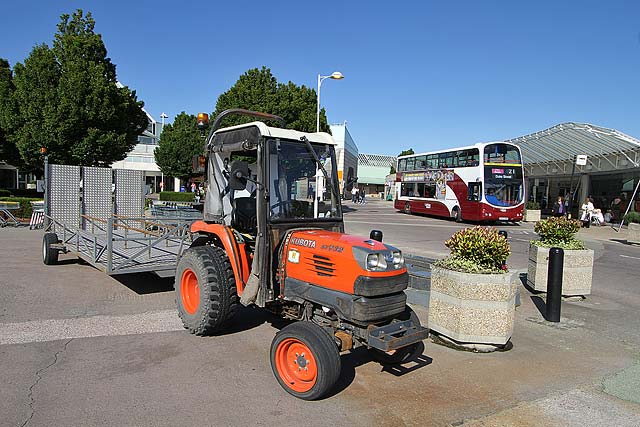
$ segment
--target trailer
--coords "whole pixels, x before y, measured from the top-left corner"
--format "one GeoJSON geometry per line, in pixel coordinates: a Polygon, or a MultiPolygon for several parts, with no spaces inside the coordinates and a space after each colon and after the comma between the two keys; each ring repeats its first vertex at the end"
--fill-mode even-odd
{"type": "Polygon", "coordinates": [[[55,264],[60,253],[70,253],[82,259],[96,268],[110,275],[145,272],[152,272],[162,277],[172,277],[175,273],[176,264],[182,252],[192,244],[194,238],[189,226],[194,220],[202,218],[202,213],[192,208],[154,210],[145,214],[143,175],[141,171],[59,165],[45,163],[45,232],[42,245],[43,262],[48,265],[55,264]]]}

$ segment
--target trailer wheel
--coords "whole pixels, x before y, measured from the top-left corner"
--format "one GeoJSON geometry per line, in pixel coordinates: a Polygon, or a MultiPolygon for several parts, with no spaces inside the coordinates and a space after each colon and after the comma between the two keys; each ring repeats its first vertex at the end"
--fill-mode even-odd
{"type": "Polygon", "coordinates": [[[309,321],[302,321],[290,324],[277,333],[271,345],[271,364],[274,375],[280,384],[286,391],[294,396],[304,400],[314,400],[322,397],[333,388],[339,377],[341,369],[341,361],[337,346],[332,337],[319,326],[309,321]]]}
{"type": "MultiPolygon", "coordinates": [[[[384,365],[397,365],[410,362],[423,353],[424,349],[424,345],[422,341],[415,343],[390,352],[386,352],[373,348],[370,349],[370,356],[376,361],[384,365]]],[[[407,320],[411,319],[415,324],[420,325],[420,321],[418,317],[411,308],[407,307],[404,313],[399,316],[400,320],[407,320]]]]}
{"type": "Polygon", "coordinates": [[[179,315],[185,328],[194,334],[200,335],[210,334],[220,330],[224,325],[235,313],[238,303],[237,291],[233,271],[228,257],[222,248],[208,246],[200,246],[187,249],[181,257],[177,265],[174,288],[176,293],[176,302],[179,315]]]}
{"type": "Polygon", "coordinates": [[[46,265],[52,265],[58,263],[59,250],[51,247],[51,245],[59,242],[57,235],[54,233],[45,233],[43,237],[42,249],[42,253],[43,263],[46,265]]]}

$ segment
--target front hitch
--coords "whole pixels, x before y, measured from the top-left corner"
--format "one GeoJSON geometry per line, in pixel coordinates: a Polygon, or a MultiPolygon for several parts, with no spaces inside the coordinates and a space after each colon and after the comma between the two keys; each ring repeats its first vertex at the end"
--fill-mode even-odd
{"type": "Polygon", "coordinates": [[[404,321],[396,321],[386,325],[378,327],[371,325],[367,328],[367,345],[385,352],[395,350],[421,341],[427,338],[429,334],[429,329],[425,328],[411,320],[404,321]]]}

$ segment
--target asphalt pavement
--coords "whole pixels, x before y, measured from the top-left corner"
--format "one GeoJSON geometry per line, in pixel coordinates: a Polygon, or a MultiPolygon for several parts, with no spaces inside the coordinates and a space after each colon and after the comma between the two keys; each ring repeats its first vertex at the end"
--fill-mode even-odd
{"type": "MultiPolygon", "coordinates": [[[[460,352],[426,341],[423,356],[401,369],[392,369],[373,362],[364,350],[342,355],[343,371],[339,385],[329,398],[316,402],[302,402],[283,391],[274,379],[269,362],[269,345],[282,322],[259,309],[243,308],[228,331],[213,337],[194,337],[183,330],[175,310],[171,279],[160,279],[150,274],[110,277],[66,254],[60,265],[44,266],[40,258],[41,232],[6,227],[0,231],[0,426],[64,426],[75,425],[162,426],[313,425],[420,426],[471,425],[475,426],[640,425],[640,319],[637,315],[640,304],[640,246],[625,245],[624,233],[605,228],[584,230],[579,233],[597,253],[592,296],[581,302],[563,302],[561,324],[546,324],[527,290],[522,288],[522,304],[517,310],[512,350],[487,354],[460,352]]],[[[467,226],[446,220],[397,213],[389,203],[370,199],[366,206],[345,202],[346,232],[367,235],[372,227],[384,231],[384,241],[414,255],[435,259],[449,253],[443,242],[457,229],[467,226]]],[[[508,261],[510,268],[526,270],[528,242],[535,237],[532,224],[506,225],[497,226],[508,231],[513,253],[508,261]]],[[[418,314],[425,320],[428,312],[417,306],[418,314]]]]}

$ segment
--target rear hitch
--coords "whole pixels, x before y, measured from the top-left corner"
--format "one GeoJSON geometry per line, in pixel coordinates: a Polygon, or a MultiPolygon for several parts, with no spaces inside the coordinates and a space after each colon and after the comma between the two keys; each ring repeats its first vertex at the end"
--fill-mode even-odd
{"type": "Polygon", "coordinates": [[[376,327],[372,325],[367,328],[367,345],[385,352],[395,350],[415,343],[423,340],[427,338],[429,334],[429,330],[421,325],[415,323],[411,320],[404,321],[396,321],[384,326],[376,327]]]}

